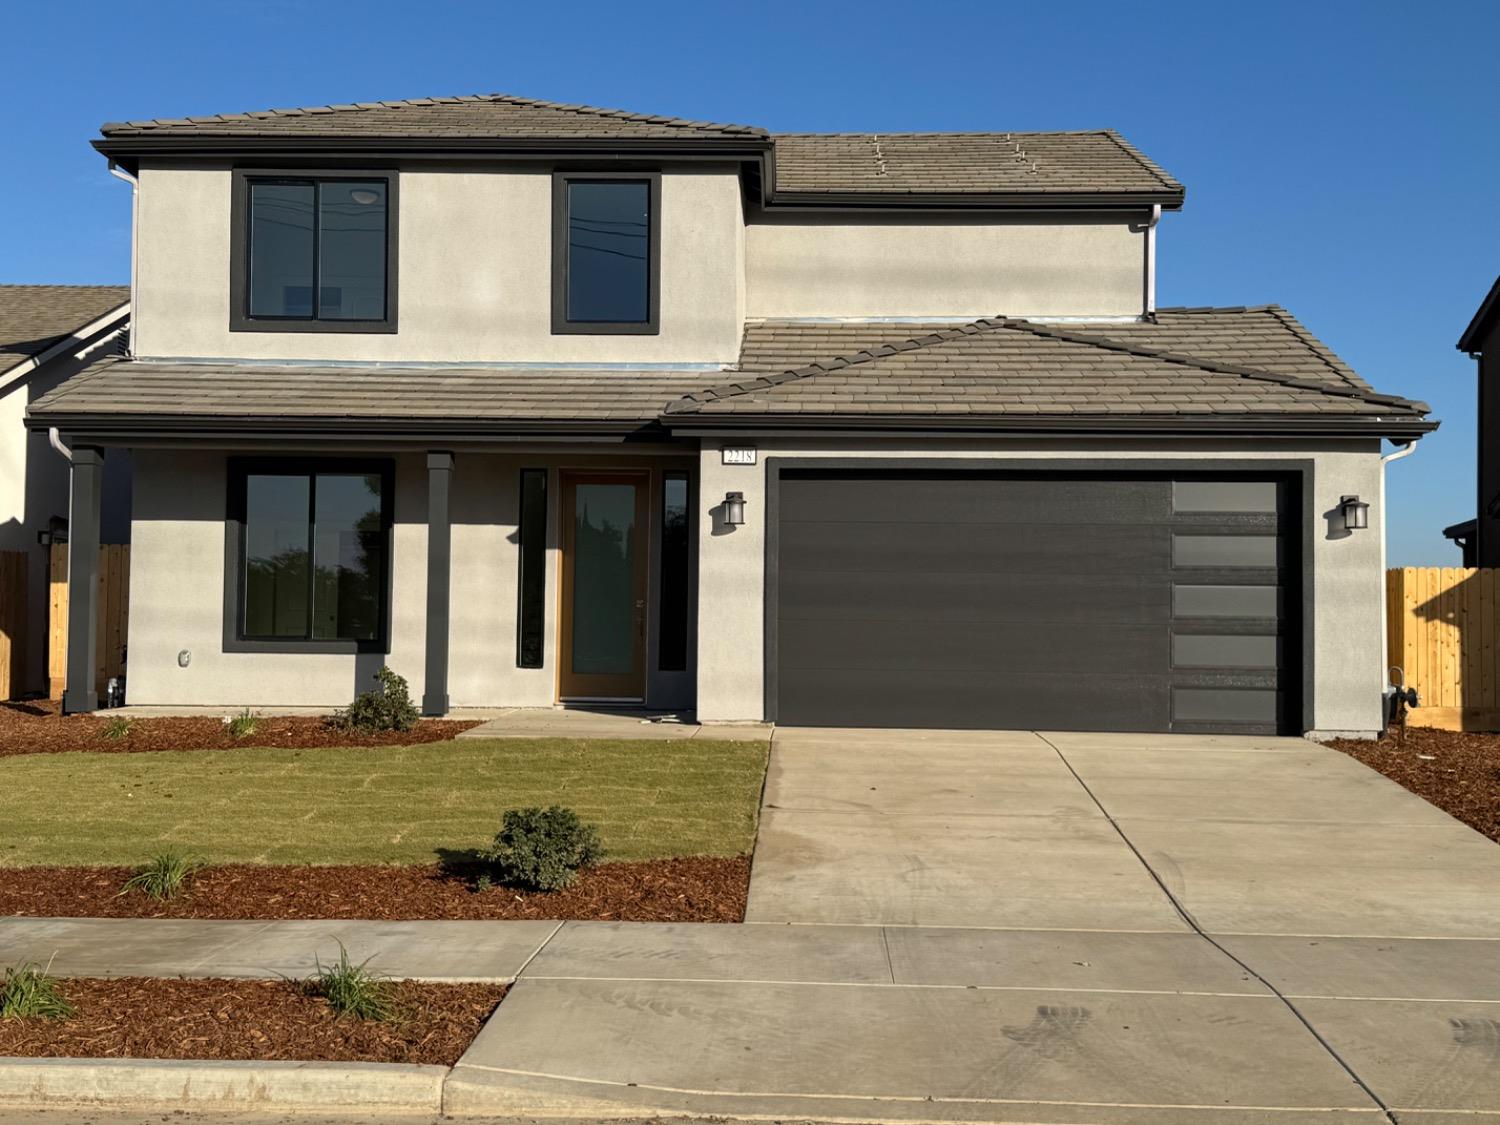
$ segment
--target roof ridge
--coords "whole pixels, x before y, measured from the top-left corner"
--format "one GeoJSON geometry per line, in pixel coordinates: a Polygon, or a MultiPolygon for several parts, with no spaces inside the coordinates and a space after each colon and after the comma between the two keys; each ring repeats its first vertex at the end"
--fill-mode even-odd
{"type": "Polygon", "coordinates": [[[128,291],[129,283],[0,283],[0,289],[123,289],[128,291]]]}
{"type": "Polygon", "coordinates": [[[210,115],[106,122],[100,129],[102,134],[121,128],[141,128],[162,125],[225,123],[269,117],[293,117],[366,111],[376,109],[396,109],[479,102],[537,107],[583,115],[592,115],[686,128],[709,128],[763,136],[768,134],[763,127],[703,121],[574,103],[561,103],[496,92],[484,94],[430,96],[406,99],[253,110],[210,115]]]}
{"type": "Polygon", "coordinates": [[[1298,389],[1314,391],[1335,397],[1352,398],[1374,405],[1392,406],[1424,413],[1430,412],[1429,404],[1393,395],[1388,395],[1354,386],[1345,380],[1342,386],[1334,387],[1317,380],[1282,374],[1265,369],[1227,363],[1154,348],[1131,344],[1106,336],[1091,336],[1078,333],[1056,331],[1052,328],[1023,321],[1013,321],[1006,326],[1039,336],[1106,348],[1124,353],[1192,367],[1211,372],[1230,374],[1298,389]]]}
{"type": "Polygon", "coordinates": [[[939,137],[991,137],[1009,139],[1017,137],[1061,136],[1095,136],[1112,133],[1110,129],[1088,129],[1084,130],[883,130],[827,131],[779,131],[771,133],[772,138],[781,137],[870,137],[878,135],[888,137],[934,136],[939,137]]]}
{"type": "Polygon", "coordinates": [[[1100,132],[1149,173],[1156,178],[1162,187],[1184,189],[1180,183],[1163,168],[1147,157],[1127,141],[1122,135],[1112,128],[1106,128],[1100,132]]]}
{"type": "Polygon", "coordinates": [[[867,348],[772,375],[760,376],[748,381],[709,387],[666,404],[663,414],[689,413],[695,405],[736,397],[880,359],[900,352],[918,350],[989,331],[1008,330],[1025,332],[1038,337],[1091,346],[1222,374],[1227,374],[1343,398],[1353,398],[1376,406],[1389,406],[1424,414],[1430,412],[1429,404],[1363,389],[1347,384],[1335,388],[1319,381],[1130,344],[1108,337],[1059,330],[1021,319],[996,315],[904,340],[867,348]]]}

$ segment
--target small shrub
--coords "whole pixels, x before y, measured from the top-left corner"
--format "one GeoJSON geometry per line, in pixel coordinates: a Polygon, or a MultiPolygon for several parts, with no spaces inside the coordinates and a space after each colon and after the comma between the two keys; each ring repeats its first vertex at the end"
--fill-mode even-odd
{"type": "Polygon", "coordinates": [[[238,715],[226,720],[226,727],[230,736],[237,740],[251,736],[258,730],[259,717],[247,708],[238,715]]]}
{"type": "Polygon", "coordinates": [[[491,891],[494,886],[494,882],[490,875],[484,874],[477,877],[475,884],[475,891],[478,893],[485,893],[491,891]]]}
{"type": "Polygon", "coordinates": [[[16,968],[6,968],[0,990],[0,1018],[7,1019],[42,1018],[49,1019],[67,1019],[75,1013],[74,1007],[64,999],[59,990],[59,982],[45,970],[33,964],[26,964],[16,968]]]}
{"type": "Polygon", "coordinates": [[[153,898],[163,900],[175,898],[184,891],[191,877],[208,865],[200,858],[186,856],[173,851],[162,851],[155,856],[123,885],[120,895],[124,895],[133,890],[139,890],[153,898]]]}
{"type": "Polygon", "coordinates": [[[344,731],[370,732],[390,730],[403,731],[411,729],[418,721],[419,711],[411,701],[407,680],[388,668],[382,667],[376,673],[377,689],[359,694],[349,707],[336,713],[329,721],[333,728],[344,731]]]}
{"type": "Polygon", "coordinates": [[[350,1015],[362,1020],[391,1021],[399,1018],[401,1014],[392,983],[367,969],[368,961],[355,964],[350,961],[346,950],[341,943],[339,961],[327,967],[316,961],[316,974],[305,984],[309,994],[324,998],[339,1016],[350,1015]]]}
{"type": "Polygon", "coordinates": [[[104,725],[101,732],[104,738],[114,741],[126,738],[132,731],[134,724],[134,720],[124,716],[116,716],[109,719],[104,725]]]}
{"type": "Polygon", "coordinates": [[[547,891],[562,889],[572,884],[579,869],[594,865],[605,854],[596,827],[582,822],[573,810],[554,805],[546,809],[535,807],[507,811],[493,846],[485,855],[505,881],[532,889],[547,891]]]}

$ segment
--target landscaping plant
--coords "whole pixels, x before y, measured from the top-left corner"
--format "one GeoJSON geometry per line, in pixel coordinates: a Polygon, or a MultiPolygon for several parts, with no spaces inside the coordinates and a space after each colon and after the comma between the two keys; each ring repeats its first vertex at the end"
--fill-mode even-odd
{"type": "Polygon", "coordinates": [[[133,720],[124,716],[115,716],[107,721],[101,731],[104,738],[114,741],[124,739],[129,735],[133,726],[133,720]]]}
{"type": "Polygon", "coordinates": [[[72,1016],[76,1009],[61,996],[58,980],[34,964],[26,964],[16,968],[6,968],[0,990],[0,1018],[9,1019],[41,1018],[50,1019],[65,1019],[72,1016]]]}
{"type": "Polygon", "coordinates": [[[226,720],[227,729],[230,735],[237,740],[242,739],[254,734],[258,727],[258,716],[247,708],[238,715],[226,720]]]}
{"type": "Polygon", "coordinates": [[[506,811],[502,828],[484,857],[495,865],[500,876],[507,883],[541,891],[560,890],[572,884],[579,870],[597,863],[604,853],[596,826],[582,822],[573,810],[554,805],[547,808],[533,807],[506,811]]]}
{"type": "Polygon", "coordinates": [[[367,732],[390,730],[401,731],[412,729],[419,717],[419,711],[411,700],[407,681],[389,668],[383,667],[376,672],[377,689],[359,694],[348,708],[339,711],[328,720],[334,729],[367,732]]]}
{"type": "Polygon", "coordinates": [[[388,1021],[397,1019],[401,1014],[392,983],[367,969],[368,961],[355,964],[350,961],[346,950],[340,943],[340,956],[338,962],[326,967],[316,960],[316,973],[306,984],[309,994],[324,998],[339,1016],[348,1015],[365,1020],[388,1021]]]}
{"type": "Polygon", "coordinates": [[[191,877],[207,865],[204,860],[168,850],[158,853],[139,871],[125,882],[119,895],[124,895],[133,890],[139,890],[153,898],[160,900],[173,899],[184,891],[191,877]]]}

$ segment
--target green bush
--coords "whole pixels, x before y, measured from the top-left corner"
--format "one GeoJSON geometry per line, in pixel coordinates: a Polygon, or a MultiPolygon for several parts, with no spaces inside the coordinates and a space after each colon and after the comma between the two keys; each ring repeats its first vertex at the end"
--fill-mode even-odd
{"type": "Polygon", "coordinates": [[[134,723],[133,719],[123,716],[114,716],[105,723],[101,732],[104,738],[114,741],[124,739],[131,733],[134,723]]]}
{"type": "Polygon", "coordinates": [[[240,740],[254,734],[258,728],[259,717],[248,708],[247,708],[238,715],[226,720],[226,728],[233,739],[240,740]]]}
{"type": "Polygon", "coordinates": [[[367,969],[368,961],[352,964],[345,949],[340,943],[340,958],[335,964],[325,967],[315,960],[316,974],[304,984],[308,994],[324,998],[338,1015],[351,1015],[359,1019],[386,1021],[398,1019],[403,1014],[391,982],[367,969]]]}
{"type": "Polygon", "coordinates": [[[123,896],[133,890],[138,890],[158,900],[165,900],[174,898],[184,891],[191,877],[208,865],[204,859],[186,856],[174,851],[163,851],[154,856],[148,863],[125,883],[119,893],[123,896]]]}
{"type": "Polygon", "coordinates": [[[495,865],[500,876],[507,883],[541,891],[559,890],[572,884],[579,869],[594,865],[605,854],[596,827],[582,822],[573,810],[554,805],[548,808],[531,807],[505,812],[502,829],[484,857],[495,865]]]}
{"type": "Polygon", "coordinates": [[[21,1018],[67,1019],[74,1014],[75,1009],[60,993],[59,982],[46,971],[33,964],[28,964],[15,968],[6,968],[3,981],[0,985],[0,1019],[21,1018]]]}
{"type": "Polygon", "coordinates": [[[390,730],[403,731],[411,729],[418,721],[419,711],[411,700],[407,681],[389,668],[383,667],[376,672],[377,689],[359,694],[349,707],[336,713],[329,722],[336,729],[354,732],[370,732],[390,730]]]}

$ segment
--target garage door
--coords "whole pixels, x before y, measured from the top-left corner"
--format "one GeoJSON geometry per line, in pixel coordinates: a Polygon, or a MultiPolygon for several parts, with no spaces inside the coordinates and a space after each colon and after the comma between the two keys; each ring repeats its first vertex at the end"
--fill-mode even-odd
{"type": "Polygon", "coordinates": [[[1297,482],[1287,479],[1201,476],[848,472],[782,469],[773,555],[774,634],[770,637],[769,712],[787,725],[1270,733],[1295,731],[1299,723],[1297,482]]]}

